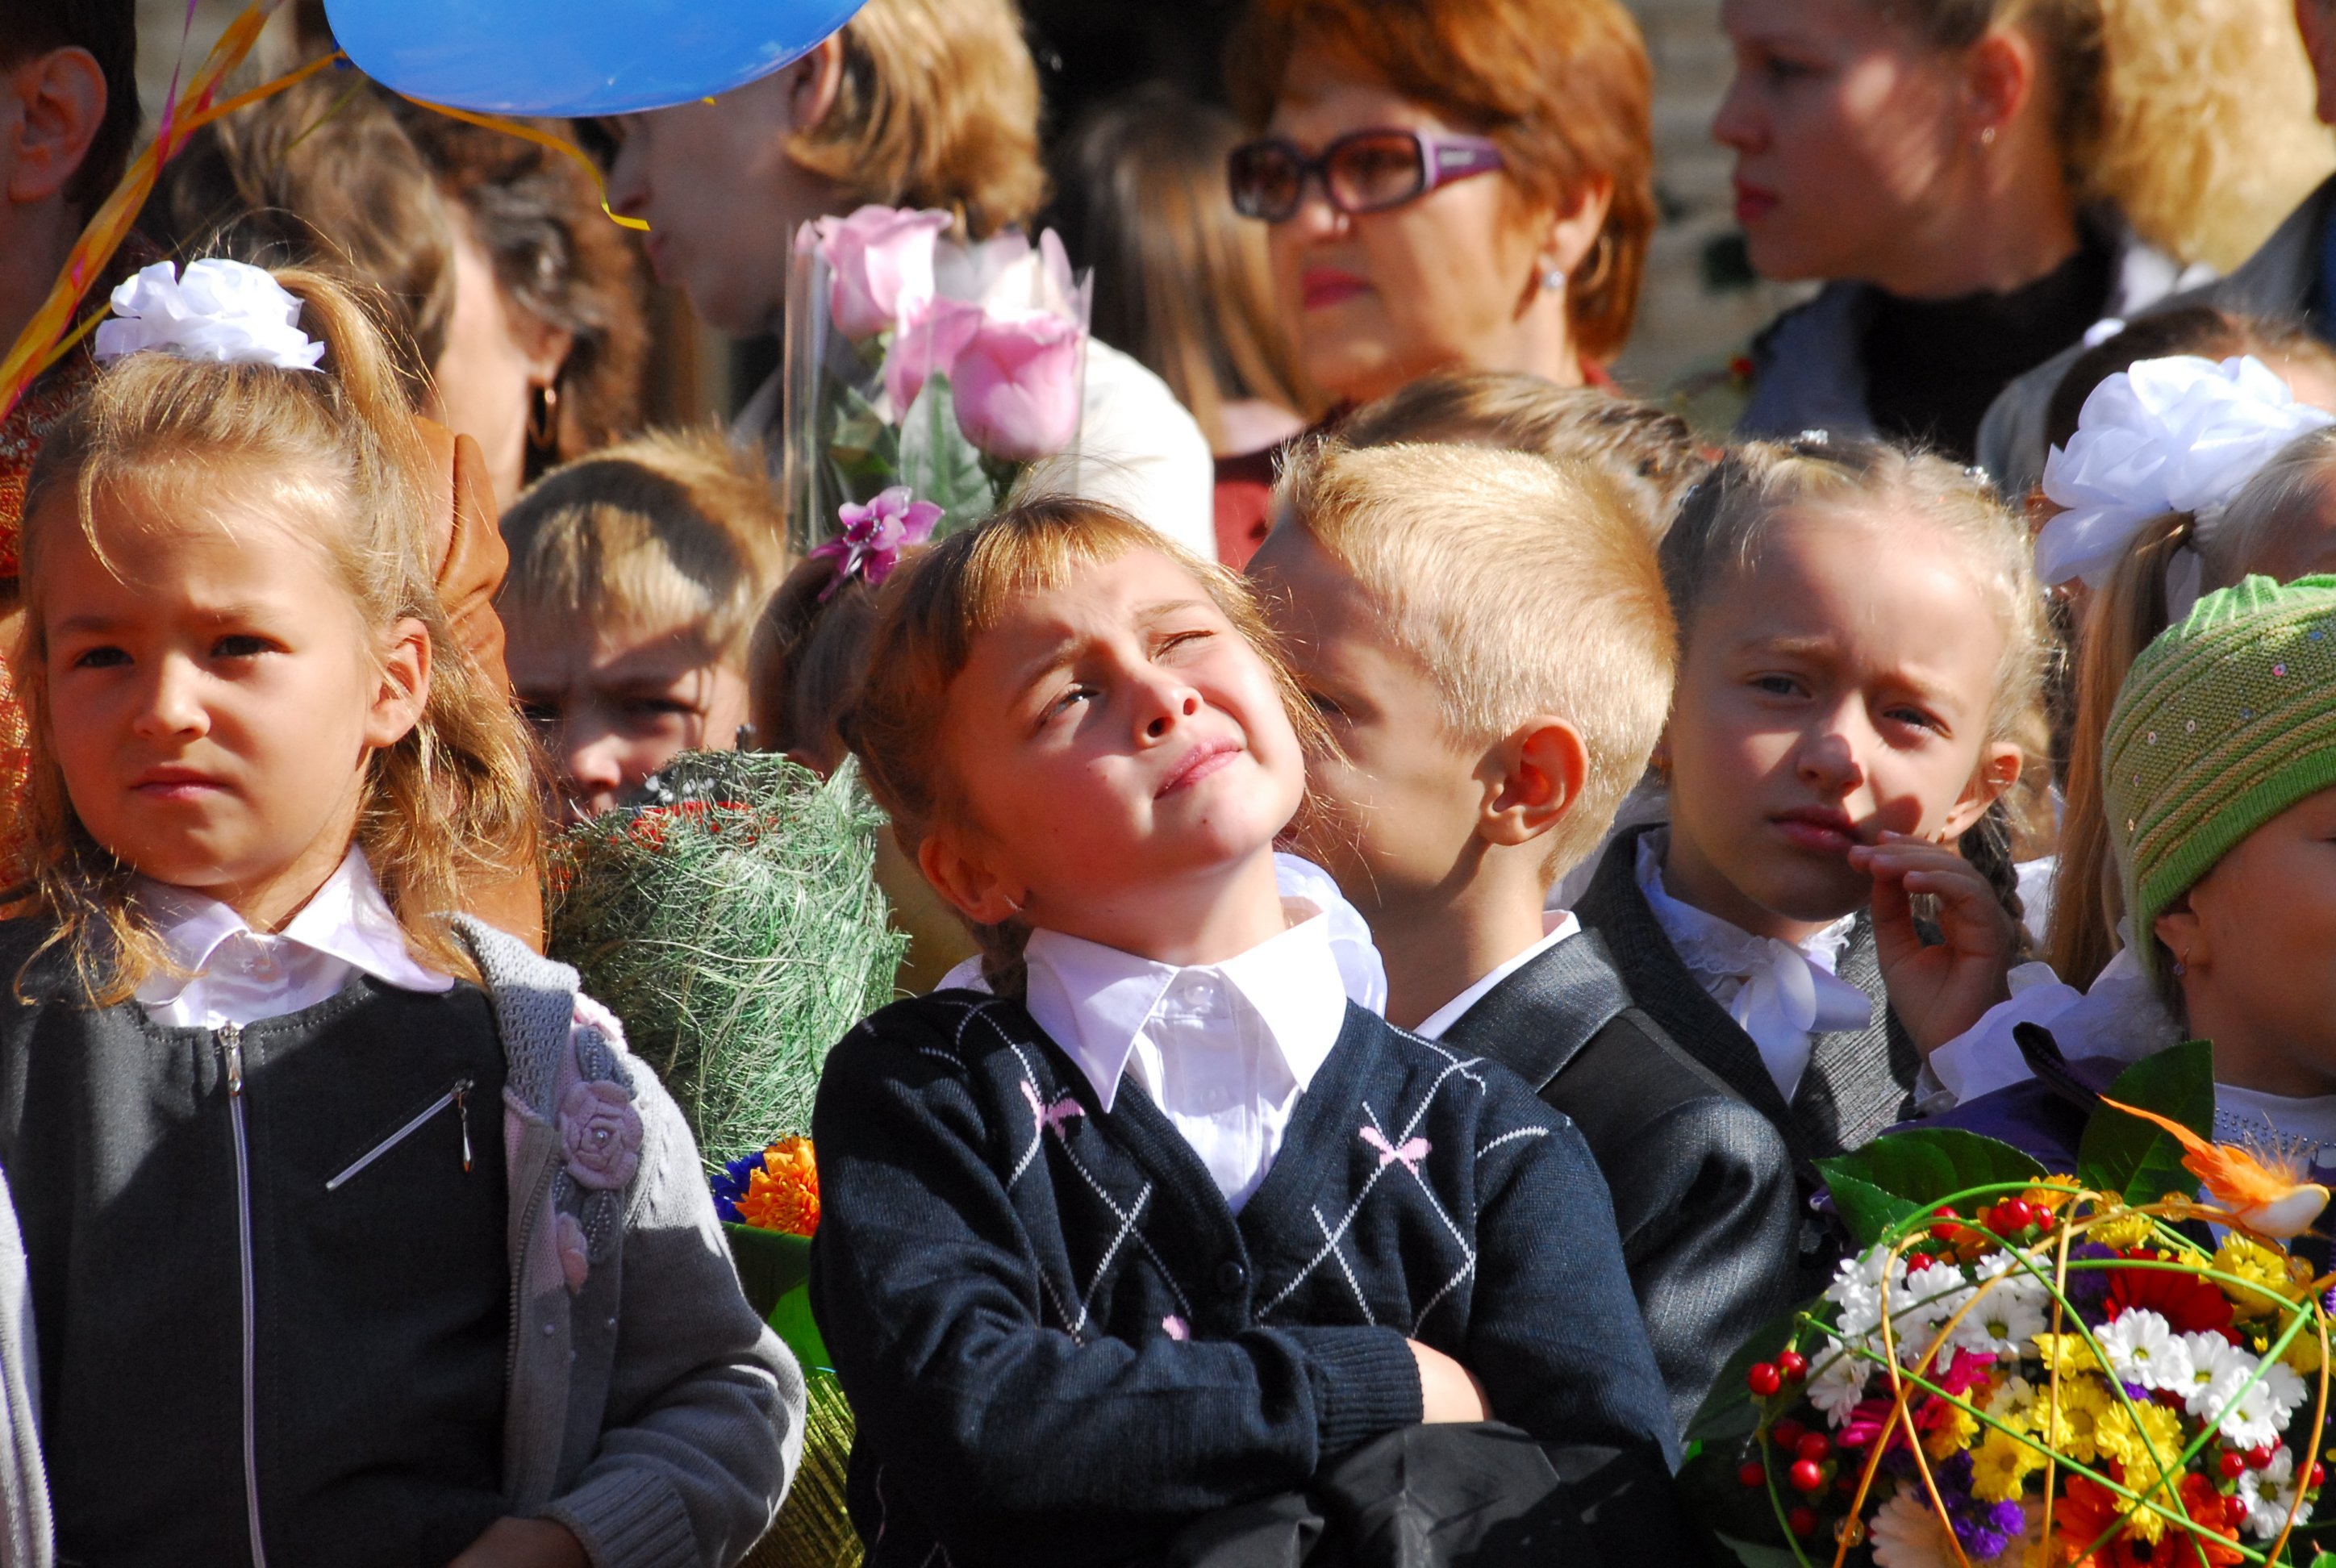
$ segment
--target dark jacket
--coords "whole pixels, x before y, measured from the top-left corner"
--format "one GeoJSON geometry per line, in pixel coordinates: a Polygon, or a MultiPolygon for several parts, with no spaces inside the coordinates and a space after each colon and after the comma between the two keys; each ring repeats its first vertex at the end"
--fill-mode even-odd
{"type": "Polygon", "coordinates": [[[1122,1563],[1158,1549],[1198,1515],[1309,1484],[1327,1460],[1421,1418],[1421,1388],[1407,1337],[1455,1356],[1482,1378],[1496,1417],[1541,1439],[1663,1455],[1673,1447],[1671,1420],[1625,1272],[1605,1186],[1579,1133],[1492,1064],[1403,1033],[1350,1006],[1338,1042],[1296,1105],[1271,1171],[1236,1217],[1182,1134],[1131,1081],[1105,1113],[1085,1077],[1017,1003],[968,991],[948,991],[883,1008],[839,1043],[825,1066],[814,1114],[823,1211],[812,1254],[813,1308],[858,1423],[848,1496],[872,1568],[941,1561],[1038,1565],[1122,1563]]]}
{"type": "Polygon", "coordinates": [[[1682,1433],[1735,1349],[1761,1326],[1825,1285],[1814,1263],[1824,1245],[1822,1228],[1800,1202],[1790,1153],[1767,1116],[1679,1047],[1631,998],[1598,934],[1586,930],[1545,950],[1490,989],[1444,1034],[1445,1043],[1506,1065],[1580,1128],[1610,1186],[1629,1271],[1678,1424],[1682,1433]]]}
{"type": "Polygon", "coordinates": [[[1876,1000],[1876,1021],[1866,1028],[1819,1035],[1791,1105],[1786,1103],[1751,1037],[1713,1000],[1679,959],[1636,882],[1636,853],[1642,828],[1620,835],[1611,843],[1589,891],[1575,910],[1584,926],[1601,934],[1635,1003],[1660,1024],[1682,1048],[1766,1116],[1783,1136],[1810,1191],[1817,1185],[1812,1162],[1859,1146],[1893,1124],[1914,1115],[1913,1092],[1921,1061],[1911,1037],[1888,1009],[1870,921],[1863,915],[1840,960],[1837,976],[1876,1000]]]}

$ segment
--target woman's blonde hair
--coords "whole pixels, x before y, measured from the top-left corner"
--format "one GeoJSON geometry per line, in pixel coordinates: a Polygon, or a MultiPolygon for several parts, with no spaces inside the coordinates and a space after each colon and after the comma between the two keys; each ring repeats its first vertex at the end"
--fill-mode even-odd
{"type": "Polygon", "coordinates": [[[2004,635],[1981,741],[2019,745],[2025,763],[2020,785],[1992,803],[1985,816],[1961,837],[1961,852],[1989,881],[2015,921],[2020,918],[2013,844],[2040,814],[2049,772],[2043,741],[2042,684],[2052,646],[2042,590],[2034,573],[2029,531],[2000,502],[1984,476],[1933,455],[1879,442],[1814,436],[1789,443],[1750,442],[1728,452],[1688,496],[1660,549],[1664,578],[1677,619],[1683,662],[1701,607],[1754,564],[1780,519],[1791,512],[1868,513],[1923,521],[1962,545],[2004,635]]]}
{"type": "Polygon", "coordinates": [[[1039,83],[1014,0],[871,0],[836,34],[842,56],[840,94],[827,113],[791,141],[786,151],[796,163],[842,188],[844,208],[866,202],[949,210],[976,240],[1029,219],[1045,200],[1046,182],[1038,151],[1039,83]]]}
{"type": "Polygon", "coordinates": [[[53,741],[56,723],[46,679],[46,560],[71,530],[104,560],[96,511],[122,495],[161,492],[197,509],[217,502],[222,470],[267,481],[294,499],[328,567],[374,631],[411,618],[425,627],[431,648],[430,687],[422,717],[402,740],[368,758],[356,835],[418,961],[473,981],[478,969],[449,922],[465,883],[534,862],[540,819],[529,741],[510,701],[451,634],[432,574],[425,455],[388,349],[373,315],[350,288],[316,272],[287,268],[273,276],[302,302],[301,329],[327,346],[320,373],[192,361],[160,353],[138,354],[107,367],[44,443],[30,481],[23,541],[24,618],[14,660],[32,735],[26,852],[34,901],[57,924],[48,944],[71,950],[78,980],[95,1005],[118,1003],[169,961],[161,938],[132,894],[136,871],[93,839],[73,808],[53,741]]]}
{"type": "Polygon", "coordinates": [[[2143,239],[2180,258],[2229,269],[2246,258],[2297,201],[2336,165],[2336,146],[2315,117],[2312,74],[2298,42],[2290,0],[1868,0],[1941,49],[1965,49],[1998,26],[2020,25],[2037,39],[2045,59],[2058,143],[2078,200],[2110,201],[2143,239]]]}
{"type": "MultiPolygon", "coordinates": [[[[1331,743],[1280,657],[1277,639],[1240,575],[1199,557],[1114,507],[1073,497],[1048,495],[1019,501],[976,527],[950,537],[903,563],[882,587],[864,680],[842,727],[872,794],[888,814],[899,846],[912,864],[936,825],[962,823],[964,794],[935,743],[946,722],[950,685],[969,661],[977,640],[998,624],[1013,601],[1057,588],[1083,570],[1145,549],[1164,556],[1191,575],[1266,665],[1305,755],[1324,755],[1331,743]]],[[[1022,950],[1028,930],[1018,920],[994,926],[972,925],[990,985],[1001,995],[1020,995],[1022,950]]]]}
{"type": "Polygon", "coordinates": [[[2120,558],[2107,583],[2089,598],[2075,660],[2075,709],[2070,726],[2058,868],[2044,956],[2068,984],[2088,985],[2116,953],[2124,901],[2104,804],[2102,768],[2106,729],[2134,659],[2176,619],[2168,586],[2177,558],[2185,548],[2197,550],[2201,593],[2234,586],[2275,560],[2286,546],[2318,530],[2336,479],[2336,430],[2320,430],[2294,439],[2249,481],[2206,529],[2193,512],[2168,512],[2144,525],[2120,558]]]}

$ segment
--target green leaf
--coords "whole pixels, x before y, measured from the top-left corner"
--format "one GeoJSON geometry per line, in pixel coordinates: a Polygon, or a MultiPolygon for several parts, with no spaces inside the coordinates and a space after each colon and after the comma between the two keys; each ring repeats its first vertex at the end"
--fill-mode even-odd
{"type": "Polygon", "coordinates": [[[807,1282],[796,1285],[783,1295],[765,1320],[806,1370],[830,1366],[827,1351],[810,1307],[807,1282]]]}
{"type": "Polygon", "coordinates": [[[945,513],[935,531],[936,539],[959,531],[988,517],[995,509],[995,492],[982,465],[981,455],[959,429],[948,377],[937,375],[929,378],[902,418],[900,431],[898,480],[910,486],[916,499],[939,504],[945,513]]]}
{"type": "Polygon", "coordinates": [[[2011,1145],[1958,1128],[1922,1128],[1883,1135],[1843,1155],[1815,1163],[1860,1250],[1874,1244],[1894,1224],[1975,1188],[2010,1183],[2027,1184],[2043,1179],[2047,1173],[2034,1160],[2011,1145]]]}
{"type": "MultiPolygon", "coordinates": [[[[2089,1120],[2080,1143],[2078,1176],[2089,1187],[2121,1193],[2129,1203],[2153,1203],[2170,1191],[2195,1195],[2198,1178],[2181,1167],[2182,1146],[2173,1136],[2137,1117],[2103,1106],[2089,1120]]],[[[2110,1086],[2107,1096],[2166,1116],[2210,1139],[2214,1102],[2211,1047],[2205,1041],[2191,1041],[2148,1057],[2126,1070],[2110,1086]]]]}
{"type": "Polygon", "coordinates": [[[1757,1362],[1772,1359],[1789,1343],[1797,1321],[1797,1311],[1788,1311],[1774,1319],[1747,1337],[1716,1378],[1687,1431],[1688,1440],[1727,1451],[1731,1473],[1740,1441],[1750,1435],[1757,1424],[1757,1412],[1747,1384],[1747,1370],[1757,1362]]]}

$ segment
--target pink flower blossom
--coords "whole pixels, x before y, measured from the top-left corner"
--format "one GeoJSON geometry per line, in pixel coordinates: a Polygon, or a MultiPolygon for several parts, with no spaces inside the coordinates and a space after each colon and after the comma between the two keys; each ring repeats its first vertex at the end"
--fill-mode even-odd
{"type": "Polygon", "coordinates": [[[904,418],[928,379],[936,373],[949,373],[954,361],[974,339],[984,323],[980,307],[949,298],[931,298],[905,314],[887,353],[882,375],[896,421],[904,418]]]}
{"type": "Polygon", "coordinates": [[[1075,322],[1043,311],[985,317],[979,329],[952,364],[950,373],[959,428],[968,439],[991,457],[1025,463],[1064,451],[1076,435],[1080,415],[1080,352],[1084,333],[1075,322]]]}
{"type": "Polygon", "coordinates": [[[594,1081],[573,1084],[560,1101],[558,1122],[565,1151],[567,1174],[580,1185],[593,1190],[611,1190],[624,1186],[638,1168],[643,1135],[642,1122],[628,1091],[614,1082],[594,1081]]]}
{"type": "Polygon", "coordinates": [[[823,601],[852,576],[863,576],[873,587],[886,580],[905,549],[928,541],[944,510],[933,502],[913,500],[910,487],[897,484],[885,490],[863,505],[846,502],[838,509],[843,531],[812,550],[813,558],[838,558],[841,563],[828,587],[818,596],[823,601]]]}
{"type": "Polygon", "coordinates": [[[843,219],[823,218],[817,222],[819,243],[831,272],[830,311],[837,329],[854,341],[871,338],[921,307],[934,294],[934,244],[951,221],[947,212],[901,209],[870,204],[843,219]]]}

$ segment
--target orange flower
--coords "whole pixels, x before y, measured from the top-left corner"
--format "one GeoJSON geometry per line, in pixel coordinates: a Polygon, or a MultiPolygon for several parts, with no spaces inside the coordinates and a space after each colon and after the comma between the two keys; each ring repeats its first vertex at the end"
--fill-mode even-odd
{"type": "Polygon", "coordinates": [[[815,1233],[820,1216],[820,1195],[813,1141],[806,1137],[792,1136],[771,1145],[765,1152],[762,1167],[752,1172],[748,1190],[736,1205],[745,1222],[754,1227],[807,1237],[815,1233]]]}

